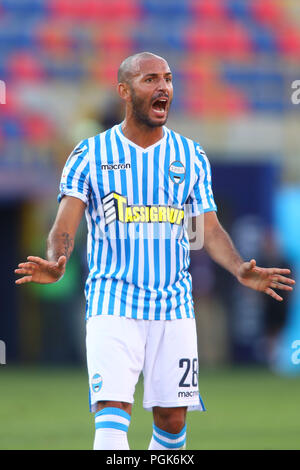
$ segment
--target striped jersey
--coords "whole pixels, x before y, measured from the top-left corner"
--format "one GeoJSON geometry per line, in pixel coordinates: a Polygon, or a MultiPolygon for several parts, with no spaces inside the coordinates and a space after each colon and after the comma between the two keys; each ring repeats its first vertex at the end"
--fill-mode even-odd
{"type": "Polygon", "coordinates": [[[195,216],[208,211],[216,211],[211,185],[210,165],[204,151],[199,144],[163,126],[163,138],[148,148],[141,148],[123,135],[121,123],[104,132],[80,142],[69,157],[63,170],[60,185],[59,202],[64,195],[80,198],[86,205],[85,213],[88,227],[87,253],[89,273],[85,286],[86,306],[86,318],[96,315],[114,315],[137,319],[168,320],[194,317],[191,276],[189,272],[190,250],[186,221],[188,216],[195,216]]]}

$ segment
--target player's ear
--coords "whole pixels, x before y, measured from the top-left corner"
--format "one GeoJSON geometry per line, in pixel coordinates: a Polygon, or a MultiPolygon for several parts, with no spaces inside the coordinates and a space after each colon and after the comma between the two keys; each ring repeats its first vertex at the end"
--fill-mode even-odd
{"type": "Polygon", "coordinates": [[[125,82],[123,82],[118,84],[118,91],[120,98],[126,101],[131,101],[131,96],[130,89],[129,85],[125,82]]]}

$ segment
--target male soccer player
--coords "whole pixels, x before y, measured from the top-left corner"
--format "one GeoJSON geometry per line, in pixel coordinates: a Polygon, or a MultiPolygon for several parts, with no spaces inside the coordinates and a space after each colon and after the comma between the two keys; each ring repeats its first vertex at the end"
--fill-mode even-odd
{"type": "Polygon", "coordinates": [[[172,74],[166,60],[151,53],[140,53],[123,60],[118,73],[118,91],[126,106],[124,122],[100,134],[82,141],[69,156],[62,174],[57,217],[48,237],[47,260],[30,255],[15,271],[23,276],[15,282],[20,285],[27,282],[50,283],[58,281],[64,274],[67,261],[73,249],[76,231],[85,210],[88,229],[87,246],[89,273],[86,283],[86,341],[91,411],[95,412],[95,432],[94,449],[128,449],[127,431],[130,423],[134,391],[140,372],[144,377],[144,407],[153,412],[153,433],[149,449],[178,449],[186,447],[186,410],[203,410],[204,406],[198,391],[198,369],[196,332],[189,267],[189,243],[185,222],[185,209],[189,203],[191,209],[190,216],[204,216],[204,247],[212,258],[231,273],[244,285],[267,294],[278,300],[283,300],[273,289],[292,290],[293,280],[287,277],[289,269],[257,268],[255,260],[244,262],[235,249],[228,235],[218,221],[211,185],[210,165],[204,151],[199,144],[165,127],[173,95],[172,74]]]}

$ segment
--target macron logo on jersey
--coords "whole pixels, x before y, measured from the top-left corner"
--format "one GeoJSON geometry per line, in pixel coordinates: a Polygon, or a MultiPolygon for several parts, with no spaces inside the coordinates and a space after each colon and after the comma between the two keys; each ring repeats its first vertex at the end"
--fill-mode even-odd
{"type": "Polygon", "coordinates": [[[131,168],[131,164],[129,163],[120,163],[116,164],[102,164],[101,166],[101,170],[117,170],[131,168]]]}
{"type": "Polygon", "coordinates": [[[105,196],[102,200],[106,224],[109,224],[116,220],[126,223],[134,222],[138,223],[139,222],[151,223],[156,222],[168,222],[172,224],[180,225],[183,223],[184,215],[184,210],[175,207],[162,205],[145,206],[141,205],[128,205],[127,197],[121,195],[115,192],[112,192],[105,196]]]}

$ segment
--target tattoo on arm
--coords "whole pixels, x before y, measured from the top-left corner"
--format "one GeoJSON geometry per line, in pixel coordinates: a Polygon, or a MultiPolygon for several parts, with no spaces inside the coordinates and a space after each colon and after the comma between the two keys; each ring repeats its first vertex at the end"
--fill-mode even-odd
{"type": "Polygon", "coordinates": [[[68,260],[70,256],[73,249],[74,243],[74,239],[71,238],[69,234],[70,233],[64,232],[62,235],[63,242],[64,246],[64,254],[68,260]]]}
{"type": "Polygon", "coordinates": [[[67,260],[69,259],[73,250],[74,246],[74,238],[72,238],[68,232],[63,232],[61,233],[54,233],[49,235],[47,242],[47,256],[48,260],[53,261],[57,261],[60,256],[66,256],[67,260]]]}

